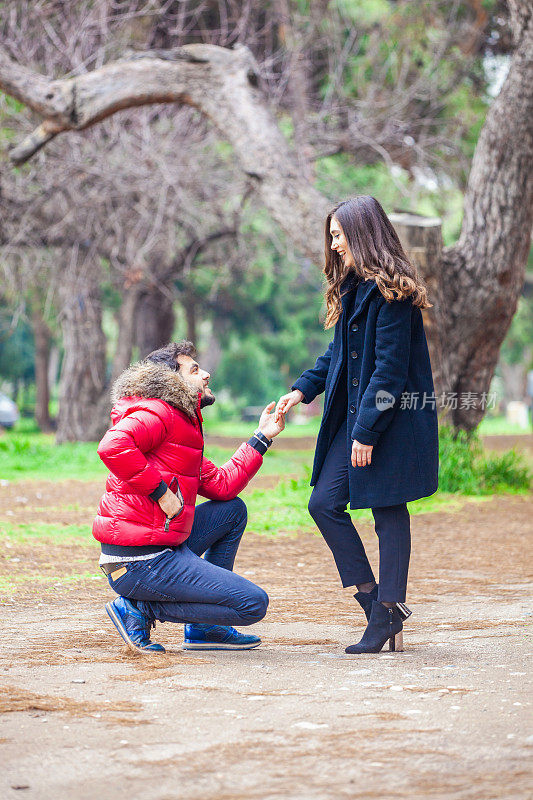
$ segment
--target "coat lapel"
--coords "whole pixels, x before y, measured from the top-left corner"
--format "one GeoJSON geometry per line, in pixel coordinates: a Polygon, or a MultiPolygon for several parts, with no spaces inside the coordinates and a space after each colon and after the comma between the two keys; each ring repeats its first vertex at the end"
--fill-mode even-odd
{"type": "MultiPolygon", "coordinates": [[[[357,286],[356,298],[353,311],[350,316],[348,323],[361,313],[374,292],[379,290],[374,280],[370,279],[365,281],[360,281],[357,286]]],[[[346,308],[344,304],[342,308],[346,308]]]]}

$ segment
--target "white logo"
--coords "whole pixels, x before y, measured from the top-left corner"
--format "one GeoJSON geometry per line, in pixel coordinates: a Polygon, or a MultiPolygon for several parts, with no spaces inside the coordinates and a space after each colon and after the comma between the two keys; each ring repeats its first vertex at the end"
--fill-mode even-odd
{"type": "Polygon", "coordinates": [[[376,393],[376,397],[375,401],[376,407],[381,410],[385,410],[388,408],[393,406],[395,402],[395,398],[392,394],[385,390],[378,390],[376,393]]]}

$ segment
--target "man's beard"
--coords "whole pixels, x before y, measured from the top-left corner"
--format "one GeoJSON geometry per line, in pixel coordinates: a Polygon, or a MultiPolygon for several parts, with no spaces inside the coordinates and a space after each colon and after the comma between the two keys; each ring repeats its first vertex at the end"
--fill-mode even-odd
{"type": "Polygon", "coordinates": [[[210,394],[202,394],[200,402],[200,408],[204,408],[211,405],[215,403],[216,399],[214,394],[211,391],[210,394]]]}

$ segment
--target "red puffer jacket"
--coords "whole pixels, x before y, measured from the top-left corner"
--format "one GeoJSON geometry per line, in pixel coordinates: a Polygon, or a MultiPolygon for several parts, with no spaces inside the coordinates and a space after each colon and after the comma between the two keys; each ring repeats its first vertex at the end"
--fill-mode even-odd
{"type": "Polygon", "coordinates": [[[111,414],[113,425],[100,442],[97,453],[111,472],[93,526],[93,535],[100,542],[124,546],[164,545],[176,546],[188,538],[193,522],[197,493],[212,500],[229,500],[237,496],[256,473],[262,464],[262,455],[247,443],[243,443],[229,461],[219,468],[203,456],[203,437],[199,393],[185,383],[179,374],[161,365],[143,362],[131,367],[122,374],[115,384],[112,395],[114,404],[111,414]],[[162,480],[183,499],[183,509],[169,523],[159,504],[149,497],[162,480]]]}

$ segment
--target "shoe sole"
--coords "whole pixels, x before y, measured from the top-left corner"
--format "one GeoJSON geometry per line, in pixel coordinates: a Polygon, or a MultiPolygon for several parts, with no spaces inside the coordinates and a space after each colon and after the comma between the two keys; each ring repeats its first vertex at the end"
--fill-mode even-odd
{"type": "Polygon", "coordinates": [[[115,612],[112,603],[106,603],[104,608],[121,637],[131,650],[140,653],[150,654],[158,652],[164,654],[164,650],[159,651],[142,648],[136,645],[129,637],[125,628],[124,627],[120,618],[115,612]]]}
{"type": "Polygon", "coordinates": [[[207,643],[185,643],[181,646],[183,650],[247,650],[254,649],[259,646],[261,642],[243,645],[226,644],[220,643],[218,644],[205,642],[207,643]]]}

